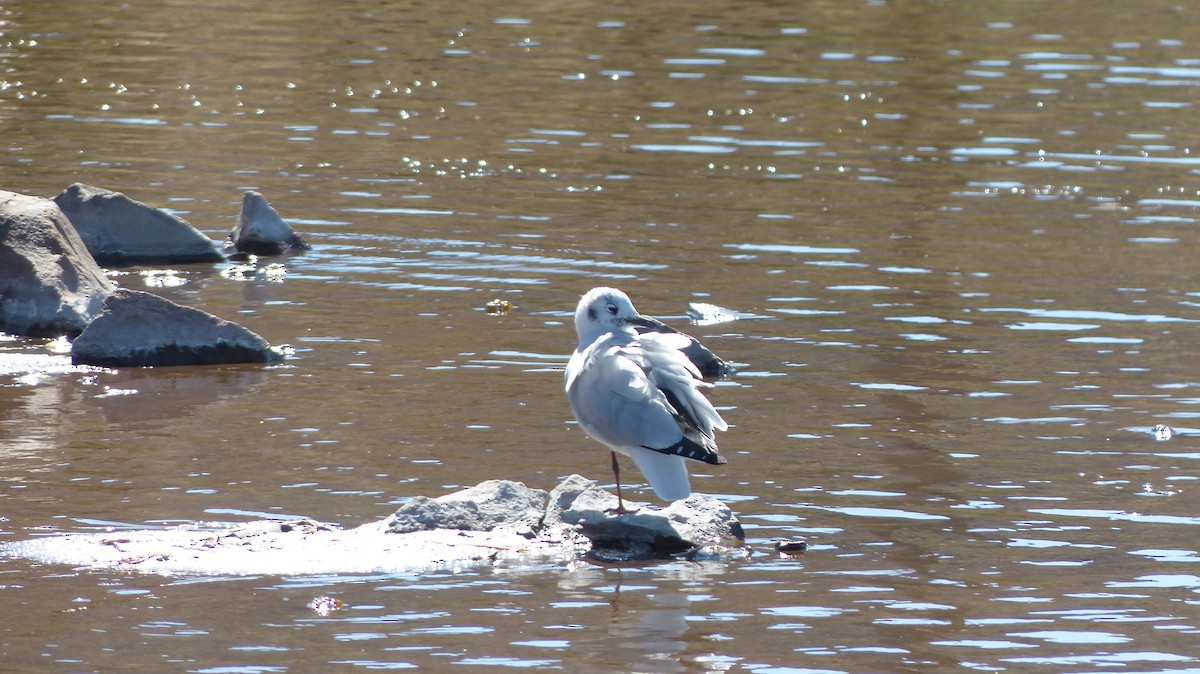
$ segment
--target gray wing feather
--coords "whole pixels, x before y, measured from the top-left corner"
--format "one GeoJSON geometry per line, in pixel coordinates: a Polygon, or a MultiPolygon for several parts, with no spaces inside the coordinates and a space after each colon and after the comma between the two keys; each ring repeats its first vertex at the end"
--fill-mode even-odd
{"type": "Polygon", "coordinates": [[[718,454],[713,431],[727,429],[727,425],[700,390],[713,386],[702,381],[696,367],[679,349],[688,338],[680,333],[648,333],[627,344],[616,344],[602,340],[573,355],[567,369],[567,396],[576,416],[586,433],[611,446],[638,447],[712,463],[725,463],[718,454]]]}
{"type": "Polygon", "coordinates": [[[623,353],[628,348],[599,342],[575,356],[572,360],[578,367],[568,369],[568,399],[578,420],[588,434],[610,446],[624,447],[663,446],[674,444],[682,435],[663,394],[654,387],[636,362],[623,353]]]}

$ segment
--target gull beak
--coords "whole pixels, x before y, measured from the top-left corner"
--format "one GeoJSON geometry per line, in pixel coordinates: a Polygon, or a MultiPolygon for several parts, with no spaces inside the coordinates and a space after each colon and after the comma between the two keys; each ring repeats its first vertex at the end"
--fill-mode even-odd
{"type": "Polygon", "coordinates": [[[639,315],[625,320],[626,323],[632,325],[657,331],[666,326],[655,319],[639,315]]]}

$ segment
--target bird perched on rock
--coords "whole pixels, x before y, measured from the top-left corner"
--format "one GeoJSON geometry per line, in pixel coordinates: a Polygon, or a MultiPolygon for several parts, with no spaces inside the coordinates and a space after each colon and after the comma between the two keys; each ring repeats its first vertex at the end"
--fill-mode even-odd
{"type": "Polygon", "coordinates": [[[699,359],[705,371],[723,373],[730,371],[727,365],[695,340],[637,312],[627,295],[618,289],[601,287],[589,291],[579,300],[574,319],[579,342],[566,368],[565,385],[567,399],[583,431],[611,449],[620,513],[625,512],[621,495],[618,452],[633,459],[659,498],[670,501],[688,497],[691,492],[685,458],[716,465],[727,463],[718,452],[714,434],[729,427],[702,392],[713,384],[703,381],[700,370],[691,358],[699,359]]]}

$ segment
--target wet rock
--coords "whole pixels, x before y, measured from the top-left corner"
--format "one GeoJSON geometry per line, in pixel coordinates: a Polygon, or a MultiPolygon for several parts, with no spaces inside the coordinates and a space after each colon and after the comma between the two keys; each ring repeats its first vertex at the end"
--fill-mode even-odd
{"type": "Polygon", "coordinates": [[[266,574],[295,575],[369,573],[409,573],[437,570],[456,570],[483,563],[518,565],[571,561],[588,552],[598,559],[629,561],[698,551],[696,558],[715,560],[738,556],[739,551],[721,546],[741,544],[741,527],[725,506],[712,497],[698,495],[664,509],[646,508],[627,515],[615,516],[616,497],[576,474],[566,479],[549,493],[516,482],[497,480],[437,498],[416,497],[389,517],[348,530],[310,519],[270,520],[234,525],[185,526],[172,529],[46,536],[0,544],[0,555],[35,559],[43,563],[90,568],[126,569],[164,574],[266,574]]]}
{"type": "Polygon", "coordinates": [[[545,526],[576,526],[589,522],[597,522],[613,517],[619,503],[615,495],[602,489],[594,482],[576,474],[565,479],[550,492],[547,502],[543,522],[545,526]]]}
{"type": "Polygon", "coordinates": [[[94,261],[70,222],[52,200],[0,190],[0,331],[19,335],[43,337],[78,334],[100,311],[102,300],[116,289],[94,261]]]}
{"type": "Polygon", "coordinates": [[[238,223],[230,234],[226,246],[239,252],[260,255],[277,255],[290,251],[304,251],[312,248],[282,218],[260,193],[248,190],[244,195],[238,223]]]}
{"type": "Polygon", "coordinates": [[[66,215],[97,262],[102,265],[130,265],[140,263],[180,263],[220,261],[224,258],[213,241],[183,219],[130,198],[121,193],[76,182],[53,199],[66,215]]]}
{"type": "Polygon", "coordinates": [[[572,475],[565,479],[549,493],[542,527],[566,526],[575,527],[590,540],[593,554],[608,559],[639,560],[667,557],[697,549],[714,546],[741,545],[745,537],[740,524],[726,505],[712,496],[695,494],[687,499],[674,502],[664,509],[641,507],[622,515],[616,514],[618,498],[582,476],[572,475]]]}
{"type": "Polygon", "coordinates": [[[635,560],[661,558],[677,555],[697,549],[744,541],[744,535],[740,525],[726,504],[709,495],[695,494],[686,499],[674,502],[665,509],[643,509],[622,515],[608,515],[602,518],[586,517],[578,522],[582,532],[592,542],[593,554],[608,560],[635,560]]]}
{"type": "Polygon", "coordinates": [[[242,326],[218,318],[200,310],[183,306],[149,293],[120,288],[104,300],[101,312],[72,343],[73,362],[108,367],[126,367],[261,362],[276,360],[281,356],[266,340],[242,326]]]}
{"type": "Polygon", "coordinates": [[[436,498],[416,496],[395,512],[387,521],[387,531],[398,534],[435,529],[446,529],[470,531],[492,531],[502,527],[528,537],[533,537],[543,521],[547,494],[544,490],[530,488],[521,483],[503,480],[489,480],[467,489],[436,498]]]}

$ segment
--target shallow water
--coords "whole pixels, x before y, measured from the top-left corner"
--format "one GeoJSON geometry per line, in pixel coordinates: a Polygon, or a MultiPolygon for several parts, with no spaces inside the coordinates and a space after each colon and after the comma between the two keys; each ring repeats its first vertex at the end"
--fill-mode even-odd
{"type": "Polygon", "coordinates": [[[243,189],[258,189],[315,247],[287,260],[284,277],[225,264],[117,271],[113,280],[230,318],[297,352],[282,366],[74,371],[42,341],[0,340],[0,541],[64,532],[301,515],[351,526],[383,517],[403,501],[502,476],[546,489],[571,472],[610,482],[607,454],[571,424],[560,375],[574,339],[569,316],[580,293],[603,283],[627,290],[640,310],[687,329],[741,369],[712,394],[733,428],[720,438],[728,465],[695,469],[695,488],[724,498],[741,516],[753,551],[747,559],[620,566],[580,562],[414,576],[170,578],[0,560],[0,646],[5,670],[246,672],[515,666],[593,672],[1194,671],[1200,667],[1196,419],[1200,377],[1187,354],[1200,328],[1194,228],[1200,201],[1194,95],[1200,72],[1194,9],[1178,3],[807,2],[793,10],[759,3],[508,3],[502,6],[344,2],[130,2],[120,4],[19,2],[0,11],[0,188],[48,197],[80,180],[174,211],[217,239],[234,226],[243,189]],[[737,322],[688,327],[689,301],[743,312],[737,322]],[[771,540],[804,537],[810,551],[791,557],[772,552],[771,540]],[[346,607],[323,617],[307,605],[317,595],[339,597],[346,607]],[[484,310],[497,297],[516,305],[505,317],[484,310]],[[1178,431],[1168,443],[1153,440],[1156,423],[1178,431]]]}

